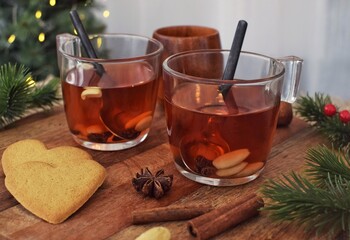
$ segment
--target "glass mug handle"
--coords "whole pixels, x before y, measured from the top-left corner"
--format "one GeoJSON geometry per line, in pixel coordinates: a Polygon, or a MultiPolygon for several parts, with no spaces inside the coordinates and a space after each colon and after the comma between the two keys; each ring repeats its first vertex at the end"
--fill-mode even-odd
{"type": "Polygon", "coordinates": [[[302,69],[303,59],[300,58],[295,56],[286,56],[288,57],[277,58],[277,60],[283,64],[285,68],[285,72],[283,85],[282,89],[281,100],[286,102],[293,103],[296,99],[298,91],[302,69]]]}
{"type": "Polygon", "coordinates": [[[62,61],[62,56],[60,52],[60,51],[64,51],[66,53],[71,55],[75,55],[79,56],[81,55],[80,48],[74,47],[74,44],[66,45],[64,44],[68,41],[74,39],[80,39],[75,35],[73,35],[68,33],[64,33],[56,36],[56,46],[57,56],[58,66],[60,70],[61,70],[63,59],[62,61]]]}

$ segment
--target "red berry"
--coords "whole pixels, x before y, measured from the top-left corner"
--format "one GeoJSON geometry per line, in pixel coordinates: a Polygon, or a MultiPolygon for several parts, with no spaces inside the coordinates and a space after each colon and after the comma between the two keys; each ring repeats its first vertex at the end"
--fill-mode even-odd
{"type": "Polygon", "coordinates": [[[326,104],[324,107],[324,114],[327,116],[331,116],[335,115],[337,111],[336,107],[332,104],[326,104]]]}
{"type": "Polygon", "coordinates": [[[350,122],[350,112],[348,110],[344,110],[340,112],[339,115],[340,119],[343,123],[347,123],[350,122]]]}

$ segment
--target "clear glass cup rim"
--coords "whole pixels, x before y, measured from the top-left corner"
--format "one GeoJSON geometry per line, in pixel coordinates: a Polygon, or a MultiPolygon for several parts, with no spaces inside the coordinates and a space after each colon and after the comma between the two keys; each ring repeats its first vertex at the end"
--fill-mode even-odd
{"type": "Polygon", "coordinates": [[[255,79],[248,79],[250,80],[243,79],[239,79],[235,78],[234,80],[228,80],[209,78],[205,78],[193,76],[178,72],[169,67],[168,63],[172,60],[183,56],[187,56],[196,54],[207,53],[224,53],[229,54],[230,50],[226,49],[203,49],[199,50],[193,50],[181,52],[170,56],[164,60],[162,65],[163,71],[167,72],[172,75],[179,78],[184,79],[189,82],[203,83],[214,84],[216,85],[221,84],[243,84],[241,85],[249,84],[262,83],[276,80],[283,76],[285,72],[285,68],[283,64],[276,59],[262,54],[246,51],[241,51],[241,54],[263,58],[271,61],[279,66],[281,70],[277,73],[273,75],[268,76],[255,79]]]}
{"type": "MultiPolygon", "coordinates": [[[[137,61],[145,59],[151,58],[158,55],[163,51],[163,47],[162,43],[157,40],[156,39],[141,35],[134,34],[118,33],[108,33],[104,34],[93,34],[89,35],[89,39],[91,39],[99,37],[109,38],[116,37],[120,37],[140,40],[147,41],[154,43],[158,48],[154,51],[150,53],[147,54],[134,57],[113,59],[88,58],[84,57],[80,57],[70,54],[66,53],[62,48],[62,44],[59,48],[59,52],[66,58],[73,60],[77,60],[82,61],[88,63],[94,63],[98,62],[99,63],[122,62],[128,62],[137,61]]],[[[71,35],[73,36],[72,38],[67,40],[64,44],[74,43],[80,42],[80,38],[75,35],[71,35]]]]}

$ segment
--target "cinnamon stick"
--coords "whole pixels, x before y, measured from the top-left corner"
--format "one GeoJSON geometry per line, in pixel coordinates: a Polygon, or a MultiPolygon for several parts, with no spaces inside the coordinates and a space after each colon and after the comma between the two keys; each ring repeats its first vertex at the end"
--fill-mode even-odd
{"type": "Polygon", "coordinates": [[[150,223],[168,221],[174,221],[187,220],[199,216],[212,210],[212,206],[206,205],[189,205],[185,206],[172,206],[162,207],[150,209],[146,209],[136,210],[132,212],[132,220],[133,224],[137,224],[150,223]]]}
{"type": "Polygon", "coordinates": [[[255,194],[251,194],[246,197],[239,199],[234,202],[213,210],[209,212],[191,220],[188,224],[188,229],[191,235],[199,239],[205,240],[219,234],[223,232],[229,228],[233,227],[246,220],[252,217],[257,215],[259,213],[258,209],[264,206],[263,199],[255,194]]]}

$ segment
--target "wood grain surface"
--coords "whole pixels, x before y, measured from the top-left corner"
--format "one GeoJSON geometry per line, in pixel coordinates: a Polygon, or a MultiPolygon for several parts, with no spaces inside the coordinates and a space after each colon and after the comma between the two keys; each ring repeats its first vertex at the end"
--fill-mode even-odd
{"type": "MultiPolygon", "coordinates": [[[[182,221],[136,225],[131,225],[131,212],[135,209],[158,207],[170,205],[190,204],[210,204],[214,206],[220,206],[237,198],[259,190],[264,181],[269,178],[276,178],[293,170],[302,171],[307,149],[322,142],[322,138],[316,133],[304,122],[294,117],[290,126],[285,128],[279,128],[274,139],[274,144],[266,168],[260,177],[252,182],[241,186],[231,187],[213,187],[196,183],[182,176],[175,168],[169,148],[165,125],[163,108],[158,106],[150,134],[144,143],[131,149],[113,152],[101,152],[86,149],[93,157],[107,169],[107,177],[104,183],[83,207],[61,224],[55,225],[50,224],[34,216],[20,205],[16,201],[6,189],[4,185],[4,176],[1,166],[0,175],[0,239],[133,239],[146,230],[155,226],[164,226],[169,228],[173,239],[193,239],[187,231],[187,221],[182,221]],[[166,174],[174,174],[173,187],[167,195],[159,200],[144,197],[133,189],[131,180],[140,169],[147,167],[153,172],[163,167],[166,174]]],[[[72,138],[67,127],[63,107],[58,106],[52,112],[44,112],[33,115],[19,121],[0,131],[0,156],[7,146],[19,140],[33,138],[43,141],[50,148],[65,145],[80,147],[72,138]]],[[[251,219],[219,235],[212,239],[315,239],[314,235],[307,235],[298,226],[291,223],[275,224],[267,216],[263,211],[259,216],[251,219]]]]}

